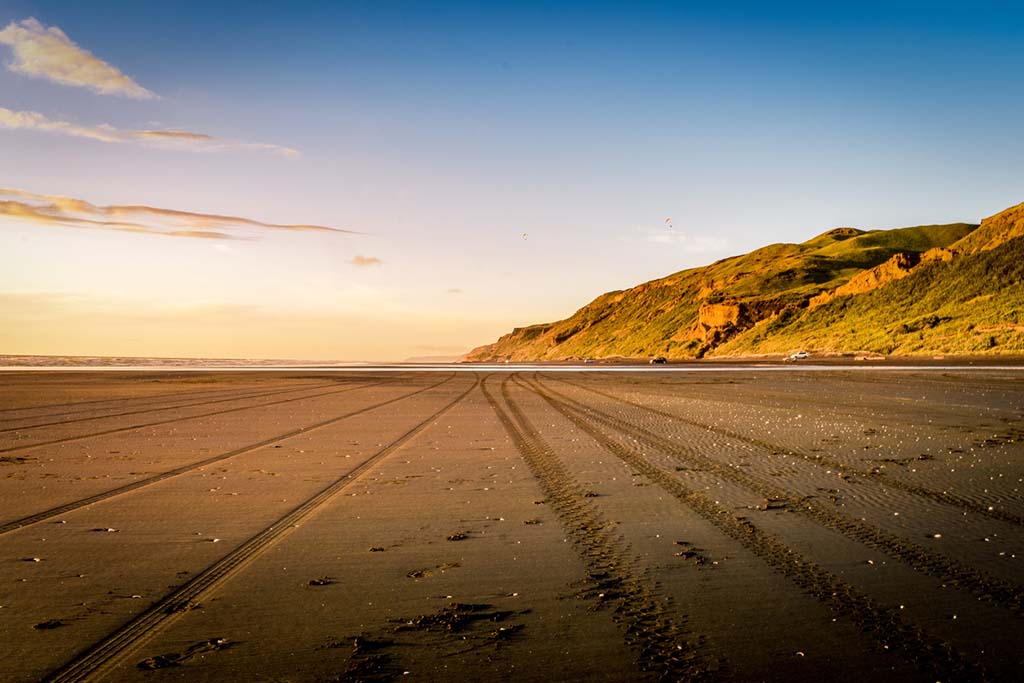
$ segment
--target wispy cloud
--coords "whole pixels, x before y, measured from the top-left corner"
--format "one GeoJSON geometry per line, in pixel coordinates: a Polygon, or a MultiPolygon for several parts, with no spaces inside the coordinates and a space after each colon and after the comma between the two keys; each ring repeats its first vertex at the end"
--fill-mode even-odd
{"type": "Polygon", "coordinates": [[[363,234],[356,231],[311,224],[275,224],[237,216],[202,213],[138,205],[97,206],[81,199],[56,195],[45,195],[22,190],[0,188],[0,216],[37,224],[98,229],[166,236],[206,239],[251,239],[257,236],[245,231],[252,228],[261,229],[295,231],[316,231],[349,234],[363,234]]]}
{"type": "Polygon", "coordinates": [[[6,65],[11,72],[76,87],[83,87],[104,95],[115,95],[135,99],[155,99],[159,96],[145,88],[115,67],[77,45],[57,26],[47,27],[33,17],[19,22],[12,22],[0,31],[0,43],[8,45],[13,49],[14,61],[6,65]]]}
{"type": "Polygon", "coordinates": [[[352,264],[361,267],[375,266],[382,265],[382,261],[376,257],[370,257],[359,255],[357,255],[349,261],[352,264]]]}
{"type": "Polygon", "coordinates": [[[290,156],[298,156],[299,152],[292,148],[264,143],[255,143],[217,138],[208,134],[177,130],[123,130],[107,124],[83,125],[72,122],[52,119],[40,113],[32,111],[18,111],[0,107],[0,128],[35,131],[89,139],[109,143],[133,143],[162,148],[201,151],[220,151],[243,150],[264,151],[290,156]]]}
{"type": "Polygon", "coordinates": [[[203,141],[215,140],[214,137],[206,134],[172,130],[138,130],[129,132],[133,137],[141,139],[156,139],[161,140],[165,139],[178,140],[203,141]]]}

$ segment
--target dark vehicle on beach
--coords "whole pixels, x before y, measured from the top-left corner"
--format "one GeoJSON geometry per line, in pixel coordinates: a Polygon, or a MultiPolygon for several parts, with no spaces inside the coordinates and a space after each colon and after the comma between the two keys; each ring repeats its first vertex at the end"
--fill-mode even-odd
{"type": "Polygon", "coordinates": [[[651,359],[649,364],[667,364],[667,360],[664,356],[659,356],[651,359]]]}

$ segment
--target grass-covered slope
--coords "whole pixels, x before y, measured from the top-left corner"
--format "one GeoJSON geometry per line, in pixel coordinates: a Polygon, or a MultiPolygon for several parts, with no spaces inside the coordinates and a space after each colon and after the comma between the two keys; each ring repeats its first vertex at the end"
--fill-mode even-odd
{"type": "Polygon", "coordinates": [[[790,352],[798,348],[831,352],[944,353],[1021,350],[1021,238],[1024,233],[1024,203],[983,221],[980,227],[968,224],[933,225],[890,230],[863,231],[850,228],[833,229],[801,244],[775,244],[700,268],[690,269],[625,290],[602,295],[566,320],[518,329],[466,355],[466,361],[662,356],[678,358],[790,352]]]}
{"type": "Polygon", "coordinates": [[[960,256],[948,261],[934,261],[922,264],[906,277],[865,293],[838,297],[820,306],[789,317],[782,316],[770,319],[714,350],[716,355],[784,353],[801,347],[821,352],[868,352],[882,354],[972,354],[990,352],[1024,352],[1024,237],[1017,237],[990,250],[960,256]]]}

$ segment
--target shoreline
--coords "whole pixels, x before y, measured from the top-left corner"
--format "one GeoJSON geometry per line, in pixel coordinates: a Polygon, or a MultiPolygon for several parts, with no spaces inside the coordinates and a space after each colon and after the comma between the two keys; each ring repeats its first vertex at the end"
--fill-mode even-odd
{"type": "Polygon", "coordinates": [[[1024,354],[972,356],[919,356],[857,357],[832,355],[814,356],[794,362],[782,357],[748,357],[670,360],[666,363],[653,365],[646,359],[609,359],[586,362],[578,360],[503,362],[319,362],[215,359],[99,357],[19,356],[0,356],[0,372],[150,372],[319,372],[486,371],[496,372],[532,370],[578,372],[683,372],[783,370],[862,370],[877,369],[900,370],[968,370],[972,369],[1011,370],[1024,369],[1024,354]],[[21,363],[13,359],[31,359],[21,363]]]}

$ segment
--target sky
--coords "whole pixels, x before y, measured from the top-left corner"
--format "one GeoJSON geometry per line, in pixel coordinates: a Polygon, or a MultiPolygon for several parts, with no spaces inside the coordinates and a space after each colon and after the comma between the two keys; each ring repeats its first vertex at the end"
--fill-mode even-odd
{"type": "Polygon", "coordinates": [[[1024,5],[1014,2],[601,3],[187,2],[160,3],[3,0],[0,11],[0,354],[97,355],[392,361],[425,356],[457,356],[516,327],[565,318],[604,291],[620,289],[775,242],[800,242],[833,227],[881,228],[976,221],[1024,200],[1024,5]]]}

